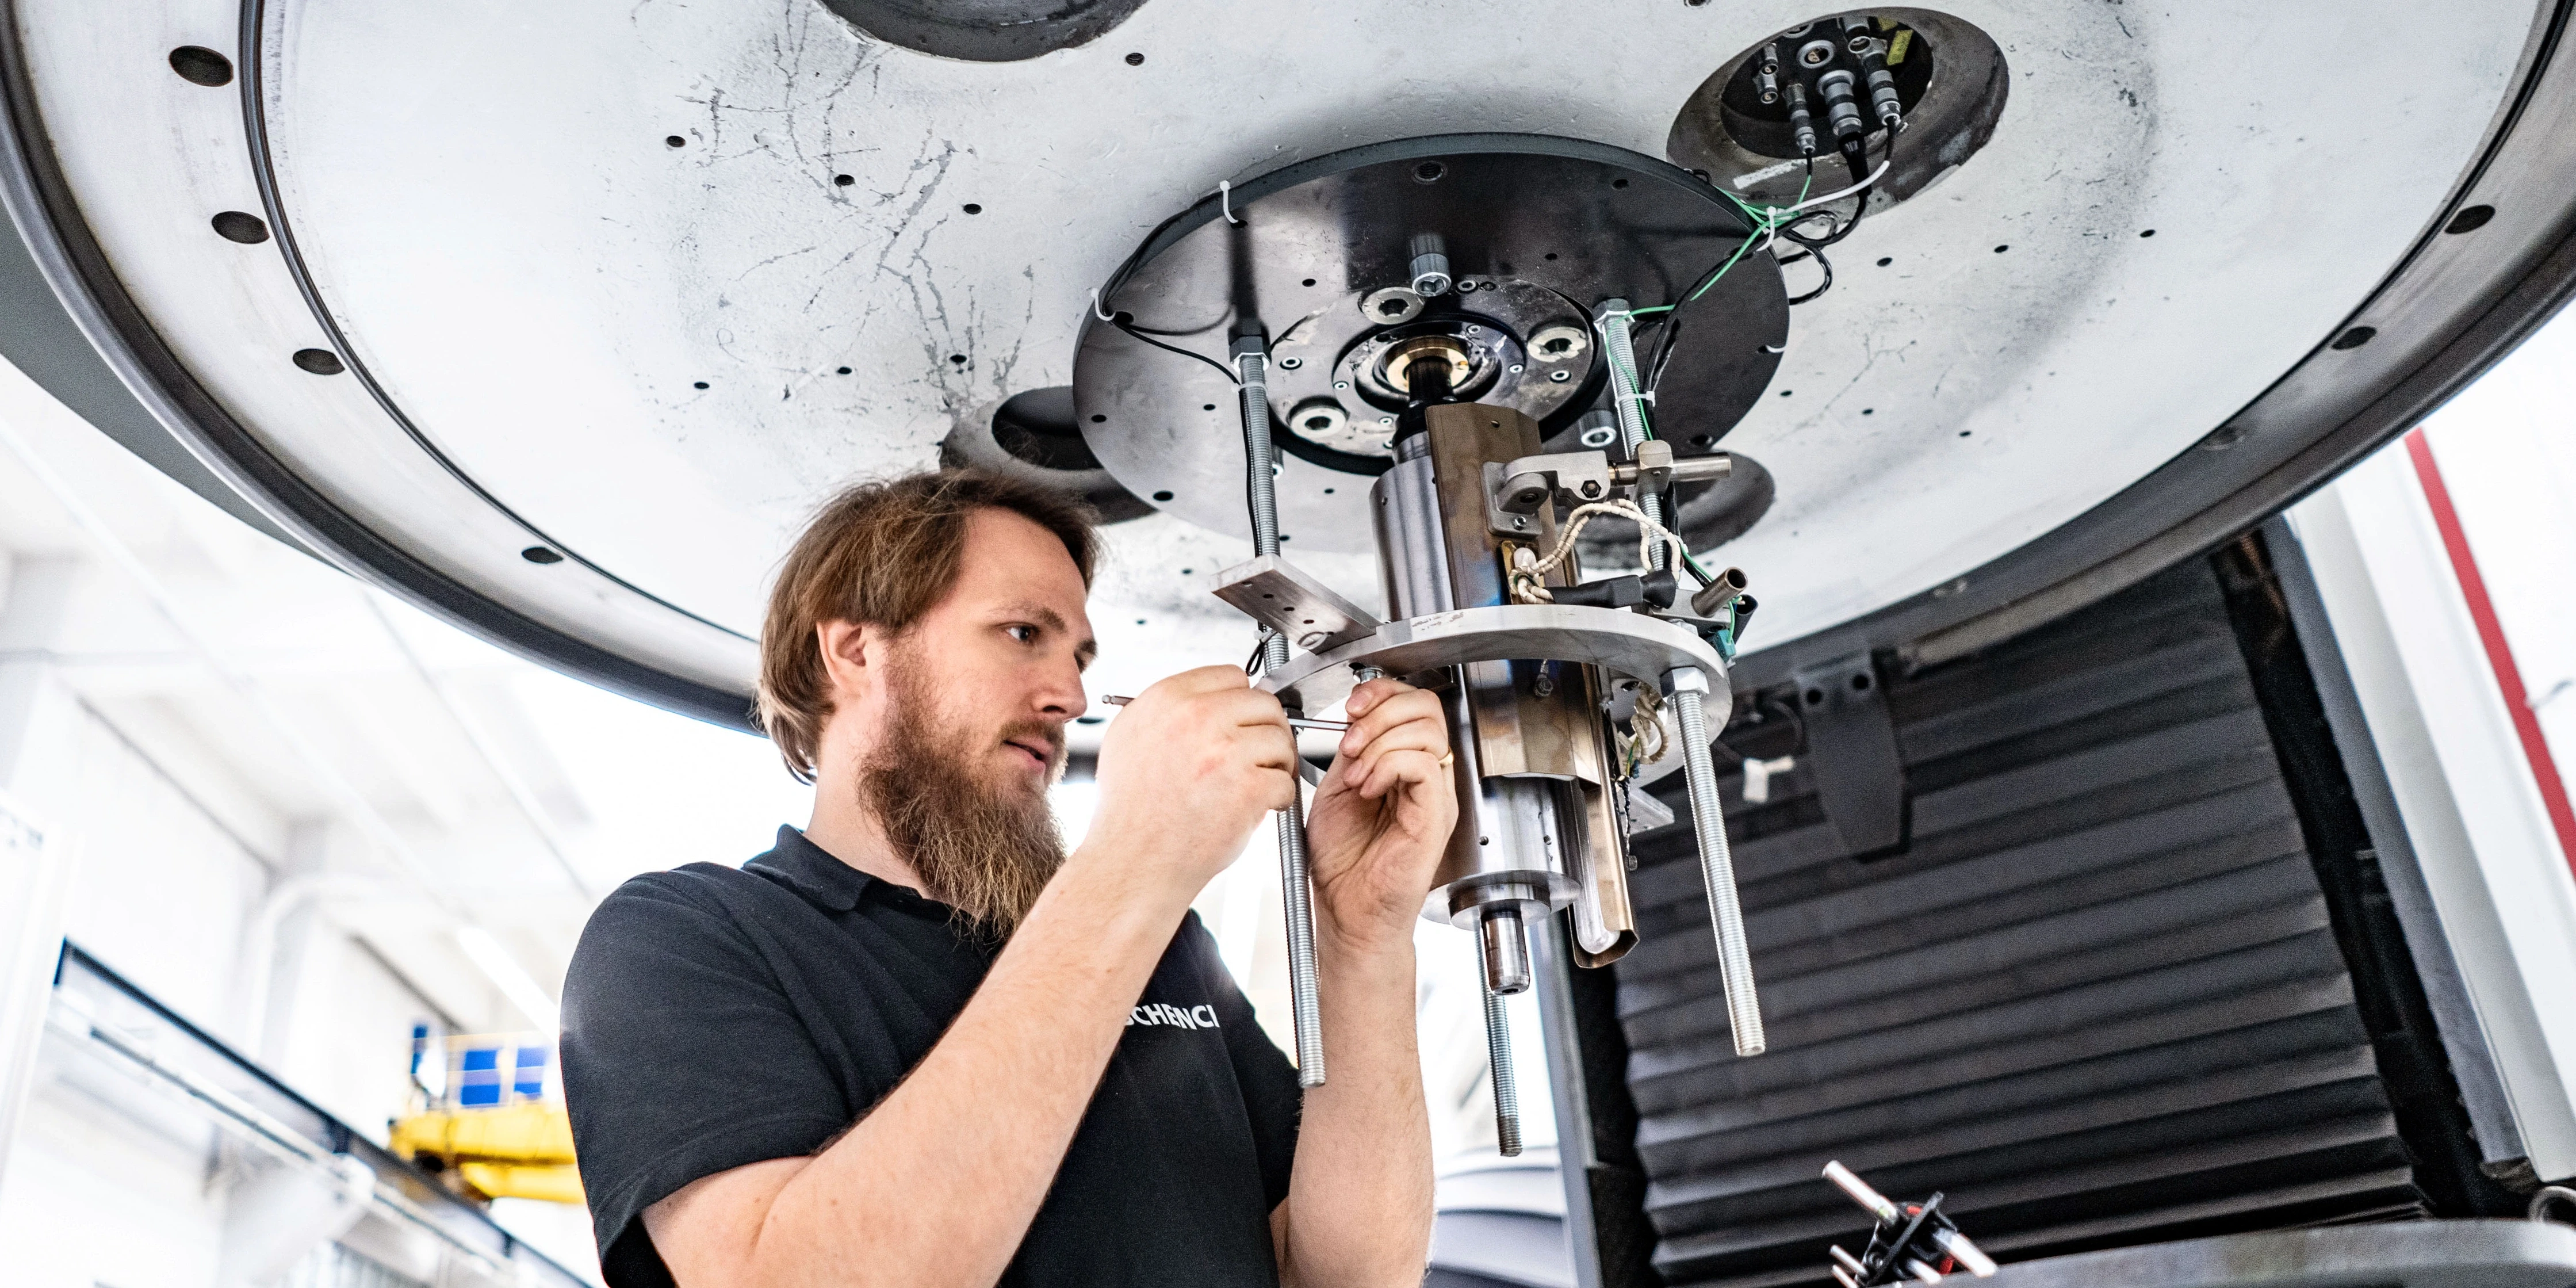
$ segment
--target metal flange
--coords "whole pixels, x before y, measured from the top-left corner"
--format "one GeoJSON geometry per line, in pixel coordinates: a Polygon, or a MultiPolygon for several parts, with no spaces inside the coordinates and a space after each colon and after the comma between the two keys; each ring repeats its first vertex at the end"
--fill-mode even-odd
{"type": "Polygon", "coordinates": [[[1595,666],[1651,686],[1676,669],[1697,668],[1713,680],[1706,701],[1710,719],[1721,728],[1731,707],[1724,660],[1692,630],[1631,611],[1575,605],[1528,604],[1475,607],[1386,623],[1369,635],[1324,652],[1300,655],[1262,675],[1257,685],[1307,711],[1319,711],[1341,702],[1356,685],[1351,667],[1361,663],[1398,676],[1480,661],[1556,661],[1595,666]]]}

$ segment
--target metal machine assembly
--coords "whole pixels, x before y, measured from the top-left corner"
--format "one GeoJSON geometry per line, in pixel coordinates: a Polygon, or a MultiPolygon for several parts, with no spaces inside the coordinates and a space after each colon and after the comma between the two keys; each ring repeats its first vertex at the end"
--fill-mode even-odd
{"type": "MultiPolygon", "coordinates": [[[[1601,146],[1533,136],[1468,135],[1412,140],[1318,158],[1239,185],[1160,227],[1103,286],[1077,360],[1074,399],[1086,440],[1131,491],[1202,525],[1248,533],[1255,557],[1222,573],[1215,593],[1262,624],[1258,682],[1296,715],[1320,714],[1381,673],[1439,693],[1447,711],[1460,812],[1423,915],[1467,932],[1481,972],[1500,1150],[1520,1151],[1518,1106],[1503,999],[1533,986],[1531,936],[1562,912],[1567,956],[1579,967],[1606,966],[1635,945],[1627,839],[1644,818],[1669,816],[1643,782],[1676,767],[1686,783],[1736,1053],[1758,1055],[1766,1045],[1710,748],[1732,705],[1726,672],[1753,605],[1741,572],[1706,570],[1665,522],[1674,485],[1721,481],[1734,465],[1725,453],[1675,449],[1713,444],[1759,397],[1785,345],[1787,299],[1770,244],[1809,216],[1800,208],[1753,207],[1670,165],[1601,146]],[[1374,551],[1386,610],[1383,620],[1281,555],[1291,538],[1300,549],[1374,551]],[[1230,383],[1242,448],[1194,414],[1219,406],[1211,374],[1230,383]],[[1621,539],[1579,555],[1577,535],[1599,523],[1621,539]],[[1659,328],[1650,360],[1640,361],[1639,328],[1659,328]]],[[[1278,819],[1297,1057],[1306,1086],[1325,1080],[1303,825],[1292,810],[1278,819]]],[[[1852,90],[1827,102],[1829,129],[1843,122],[1852,90]]]]}

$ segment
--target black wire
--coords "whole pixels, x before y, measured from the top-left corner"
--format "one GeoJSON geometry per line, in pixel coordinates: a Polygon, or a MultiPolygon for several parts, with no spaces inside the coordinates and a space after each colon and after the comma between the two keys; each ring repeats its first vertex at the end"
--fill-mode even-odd
{"type": "Polygon", "coordinates": [[[1681,323],[1677,311],[1664,315],[1665,324],[1644,392],[1651,393],[1659,388],[1661,376],[1674,352],[1681,323]]]}
{"type": "Polygon", "coordinates": [[[1798,254],[1780,262],[1784,265],[1793,263],[1802,258],[1813,258],[1823,272],[1823,280],[1815,289],[1802,295],[1790,298],[1787,303],[1794,306],[1811,302],[1827,292],[1833,284],[1834,278],[1832,267],[1821,251],[1819,242],[1798,254]]]}
{"type": "Polygon", "coordinates": [[[1216,369],[1227,378],[1230,383],[1240,386],[1241,381],[1238,375],[1223,363],[1205,355],[1162,342],[1134,326],[1128,313],[1121,311],[1112,316],[1110,324],[1133,338],[1159,349],[1200,361],[1216,369]]]}

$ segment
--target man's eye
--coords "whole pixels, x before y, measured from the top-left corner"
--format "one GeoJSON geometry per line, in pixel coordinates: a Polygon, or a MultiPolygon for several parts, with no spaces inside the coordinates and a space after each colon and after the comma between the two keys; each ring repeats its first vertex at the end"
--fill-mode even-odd
{"type": "Polygon", "coordinates": [[[1028,625],[1014,625],[1005,629],[1015,641],[1026,643],[1032,641],[1037,637],[1038,631],[1036,627],[1028,625]]]}

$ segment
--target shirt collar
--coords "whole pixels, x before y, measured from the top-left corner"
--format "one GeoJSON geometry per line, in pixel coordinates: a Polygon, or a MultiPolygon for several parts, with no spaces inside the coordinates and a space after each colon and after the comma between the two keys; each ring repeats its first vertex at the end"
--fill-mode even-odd
{"type": "Polygon", "coordinates": [[[851,911],[872,888],[885,884],[830,854],[795,828],[781,825],[773,850],[753,859],[745,866],[789,886],[810,902],[827,911],[837,913],[851,911]]]}

